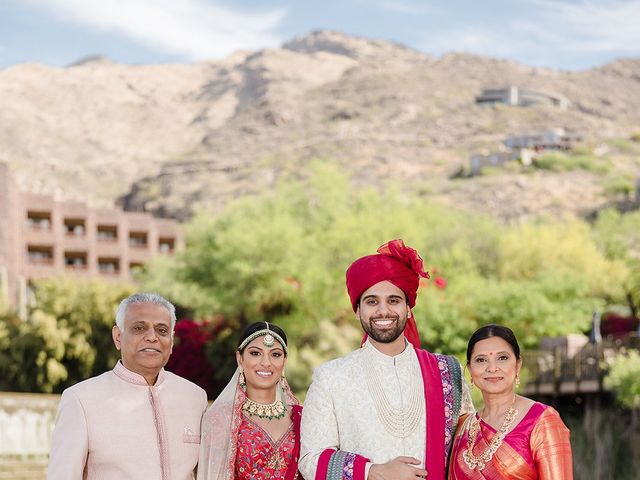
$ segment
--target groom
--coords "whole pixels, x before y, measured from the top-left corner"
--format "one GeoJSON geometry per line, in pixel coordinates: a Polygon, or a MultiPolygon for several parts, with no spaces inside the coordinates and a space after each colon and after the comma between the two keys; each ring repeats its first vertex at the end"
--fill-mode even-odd
{"type": "Polygon", "coordinates": [[[448,456],[459,415],[472,409],[471,399],[462,376],[459,362],[453,357],[431,353],[421,349],[415,321],[411,311],[415,304],[420,277],[429,278],[418,253],[400,240],[394,240],[379,248],[377,254],[366,256],[355,261],[346,272],[346,282],[353,309],[364,330],[367,338],[362,347],[346,356],[329,362],[316,369],[306,398],[301,427],[301,454],[299,469],[306,480],[369,480],[380,479],[397,480],[422,478],[445,480],[448,456]]]}

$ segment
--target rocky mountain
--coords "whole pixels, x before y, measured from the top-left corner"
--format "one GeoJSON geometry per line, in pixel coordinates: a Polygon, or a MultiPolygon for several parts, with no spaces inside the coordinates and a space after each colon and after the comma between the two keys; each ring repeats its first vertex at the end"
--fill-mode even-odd
{"type": "Polygon", "coordinates": [[[120,198],[125,207],[185,218],[200,204],[217,210],[232,198],[270,188],[284,174],[304,175],[307,162],[318,158],[335,162],[353,175],[354,183],[383,186],[392,180],[428,198],[460,207],[489,212],[506,219],[543,214],[588,213],[613,201],[606,187],[620,178],[640,178],[640,143],[629,140],[640,130],[640,59],[619,60],[595,69],[580,71],[558,71],[466,54],[450,54],[438,59],[393,43],[346,36],[337,32],[321,31],[288,41],[282,48],[237,53],[221,61],[184,65],[121,66],[101,57],[85,59],[63,69],[27,64],[0,70],[0,160],[11,164],[22,188],[100,203],[120,198]],[[510,168],[471,178],[454,174],[467,168],[471,153],[495,151],[507,135],[517,135],[560,127],[584,136],[584,150],[606,156],[610,167],[605,173],[586,168],[563,171],[510,168]],[[571,101],[566,110],[546,103],[527,107],[478,105],[474,100],[484,88],[510,85],[561,94],[571,101]]]}

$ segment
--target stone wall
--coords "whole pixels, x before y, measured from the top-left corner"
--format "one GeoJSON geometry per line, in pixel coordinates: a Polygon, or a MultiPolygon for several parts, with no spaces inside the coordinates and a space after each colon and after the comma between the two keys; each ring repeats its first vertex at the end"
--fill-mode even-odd
{"type": "Polygon", "coordinates": [[[52,431],[60,395],[33,394],[0,392],[0,480],[43,480],[45,476],[52,431]]]}

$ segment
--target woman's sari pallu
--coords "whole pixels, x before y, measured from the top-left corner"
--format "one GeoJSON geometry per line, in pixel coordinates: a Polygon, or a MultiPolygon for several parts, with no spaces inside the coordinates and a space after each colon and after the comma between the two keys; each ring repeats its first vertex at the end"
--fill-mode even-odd
{"type": "MultiPolygon", "coordinates": [[[[449,480],[573,480],[571,447],[569,440],[569,431],[562,421],[558,413],[552,408],[536,402],[513,430],[508,433],[488,464],[482,470],[469,468],[463,458],[463,453],[468,447],[468,432],[472,419],[472,415],[461,417],[454,441],[450,463],[449,480]]],[[[472,450],[475,456],[481,455],[488,447],[497,431],[480,419],[480,429],[472,450]]]]}

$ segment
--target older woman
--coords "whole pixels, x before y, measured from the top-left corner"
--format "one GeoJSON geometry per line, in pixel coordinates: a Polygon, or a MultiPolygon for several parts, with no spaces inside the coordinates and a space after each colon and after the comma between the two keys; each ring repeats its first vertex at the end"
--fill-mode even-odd
{"type": "Polygon", "coordinates": [[[467,366],[470,372],[472,384],[481,391],[484,402],[483,410],[460,418],[452,450],[449,472],[449,480],[509,479],[534,480],[573,480],[571,449],[568,430],[555,409],[516,394],[515,388],[519,382],[519,374],[522,363],[519,346],[513,332],[507,327],[496,325],[487,325],[477,330],[470,339],[467,350],[467,366]]]}
{"type": "Polygon", "coordinates": [[[299,428],[301,407],[286,382],[284,371],[288,351],[286,336],[283,330],[276,325],[265,322],[257,322],[248,326],[242,335],[236,354],[238,367],[230,382],[204,415],[202,422],[202,439],[197,480],[225,480],[274,479],[293,480],[298,478],[297,465],[299,454],[299,428]]]}

